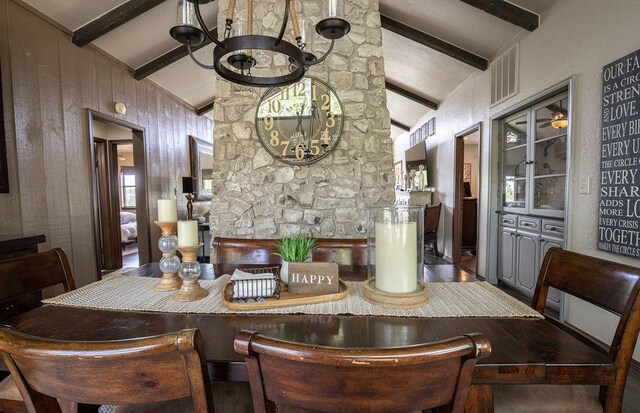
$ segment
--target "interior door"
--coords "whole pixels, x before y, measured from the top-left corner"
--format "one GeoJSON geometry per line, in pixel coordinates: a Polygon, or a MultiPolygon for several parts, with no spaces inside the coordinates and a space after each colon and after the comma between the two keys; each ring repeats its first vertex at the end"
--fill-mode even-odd
{"type": "Polygon", "coordinates": [[[107,142],[96,138],[95,141],[96,172],[98,191],[98,214],[100,234],[102,265],[101,269],[105,270],[118,269],[122,267],[122,260],[120,235],[117,203],[118,199],[113,200],[112,175],[110,161],[113,157],[109,157],[109,148],[107,142]]]}

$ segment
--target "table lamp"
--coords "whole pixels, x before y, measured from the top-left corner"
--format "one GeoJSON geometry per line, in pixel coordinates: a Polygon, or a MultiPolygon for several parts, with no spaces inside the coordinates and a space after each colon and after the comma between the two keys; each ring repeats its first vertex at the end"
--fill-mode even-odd
{"type": "Polygon", "coordinates": [[[192,177],[182,177],[182,189],[185,196],[187,200],[187,220],[192,220],[193,207],[193,203],[192,203],[197,186],[197,179],[192,177]]]}

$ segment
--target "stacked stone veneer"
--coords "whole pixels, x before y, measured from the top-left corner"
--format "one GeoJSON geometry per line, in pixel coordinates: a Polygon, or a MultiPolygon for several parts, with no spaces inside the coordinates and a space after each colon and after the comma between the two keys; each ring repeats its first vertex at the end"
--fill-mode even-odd
{"type": "MultiPolygon", "coordinates": [[[[217,77],[216,82],[214,141],[214,178],[211,214],[211,231],[213,236],[252,238],[276,238],[284,234],[301,233],[318,237],[363,237],[367,231],[367,209],[372,206],[391,205],[394,199],[393,185],[394,181],[390,120],[387,108],[380,19],[377,0],[346,0],[346,16],[352,27],[349,35],[337,41],[333,52],[325,62],[310,69],[308,74],[329,83],[336,91],[343,104],[345,117],[344,131],[338,145],[328,157],[308,166],[292,166],[275,160],[260,144],[255,129],[255,114],[261,96],[267,91],[263,88],[244,88],[217,77]]],[[[284,1],[272,0],[255,1],[255,15],[263,27],[263,32],[277,33],[282,17],[284,1]]],[[[316,22],[320,19],[322,1],[304,1],[303,14],[316,22]]],[[[217,27],[223,27],[228,0],[221,0],[217,27]]],[[[327,43],[316,43],[315,50],[327,50],[327,43]]]]}

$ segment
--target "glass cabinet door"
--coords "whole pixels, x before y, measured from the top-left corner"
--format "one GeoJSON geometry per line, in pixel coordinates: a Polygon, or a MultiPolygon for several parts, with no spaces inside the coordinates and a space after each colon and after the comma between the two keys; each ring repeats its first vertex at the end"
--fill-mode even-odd
{"type": "Polygon", "coordinates": [[[504,211],[554,217],[564,217],[565,202],[568,137],[567,133],[569,121],[568,93],[564,92],[506,118],[500,124],[500,135],[501,206],[504,211]]]}
{"type": "Polygon", "coordinates": [[[505,211],[522,212],[527,208],[527,159],[529,127],[529,113],[519,113],[507,119],[502,125],[502,129],[499,138],[501,141],[501,171],[502,193],[502,206],[505,211]]]}
{"type": "Polygon", "coordinates": [[[535,122],[532,156],[533,166],[531,183],[532,203],[530,207],[530,211],[537,214],[562,217],[564,215],[565,201],[567,150],[568,104],[567,94],[562,94],[533,107],[535,122]]]}

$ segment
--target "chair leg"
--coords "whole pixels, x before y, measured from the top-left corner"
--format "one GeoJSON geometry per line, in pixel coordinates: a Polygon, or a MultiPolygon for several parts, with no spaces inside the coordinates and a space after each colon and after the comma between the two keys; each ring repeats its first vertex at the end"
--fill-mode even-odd
{"type": "Polygon", "coordinates": [[[437,238],[436,238],[433,243],[433,248],[434,252],[437,257],[443,257],[443,253],[440,253],[438,249],[438,245],[437,238]]]}

